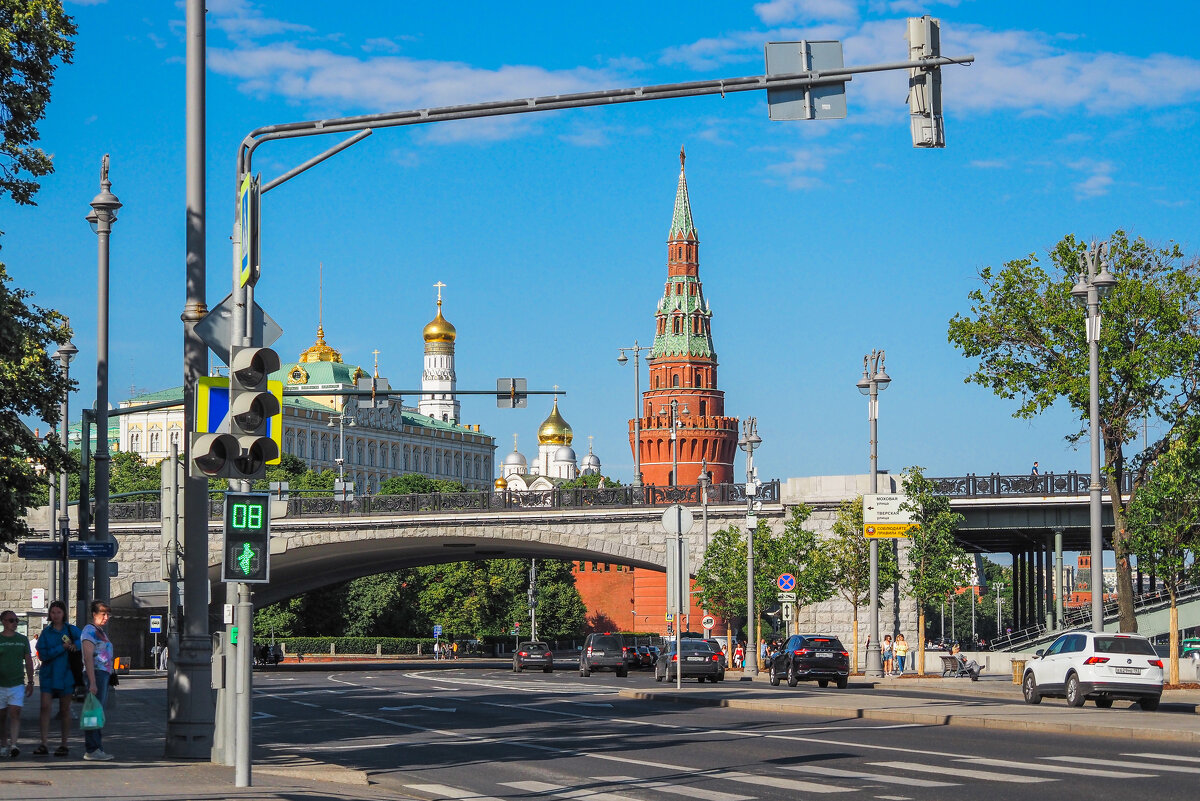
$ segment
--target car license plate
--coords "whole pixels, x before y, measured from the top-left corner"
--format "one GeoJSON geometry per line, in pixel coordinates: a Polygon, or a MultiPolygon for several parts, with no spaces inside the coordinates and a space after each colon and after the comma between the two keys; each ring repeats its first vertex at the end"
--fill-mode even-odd
{"type": "Polygon", "coordinates": [[[832,652],[819,652],[815,655],[819,658],[830,658],[833,656],[832,652]]]}
{"type": "Polygon", "coordinates": [[[1132,668],[1116,667],[1115,672],[1119,674],[1131,674],[1136,675],[1140,674],[1140,669],[1136,668],[1132,668]]]}
{"type": "Polygon", "coordinates": [[[602,656],[604,655],[604,651],[594,650],[591,652],[593,656],[602,656]]]}
{"type": "Polygon", "coordinates": [[[687,661],[696,662],[703,662],[707,660],[703,657],[687,657],[687,661]]]}

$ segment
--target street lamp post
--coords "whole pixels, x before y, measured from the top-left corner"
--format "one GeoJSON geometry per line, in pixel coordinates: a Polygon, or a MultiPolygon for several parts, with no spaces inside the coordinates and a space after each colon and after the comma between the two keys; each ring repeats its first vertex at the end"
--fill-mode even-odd
{"type": "Polygon", "coordinates": [[[1089,346],[1089,421],[1091,448],[1091,476],[1089,493],[1091,566],[1091,603],[1092,631],[1103,632],[1103,548],[1101,524],[1100,449],[1098,432],[1099,410],[1099,343],[1101,322],[1100,299],[1107,296],[1117,282],[1108,269],[1108,242],[1092,244],[1079,258],[1080,278],[1070,292],[1074,300],[1086,307],[1086,334],[1089,346]]]}
{"type": "MultiPolygon", "coordinates": [[[[856,385],[860,392],[869,397],[870,453],[870,494],[878,493],[878,425],[878,393],[887,388],[891,380],[884,369],[885,351],[874,350],[863,358],[863,376],[856,385]]],[[[880,646],[879,615],[879,574],[878,540],[872,538],[869,544],[869,608],[869,643],[866,656],[866,676],[881,677],[883,673],[880,646]]]]}
{"type": "Polygon", "coordinates": [[[680,423],[678,417],[679,413],[689,414],[689,407],[685,404],[680,406],[677,399],[672,398],[669,405],[665,405],[660,408],[660,414],[669,414],[671,431],[670,436],[672,452],[672,463],[671,486],[679,486],[678,471],[678,445],[677,436],[680,423]]]}
{"type": "Polygon", "coordinates": [[[640,439],[642,410],[641,406],[640,383],[640,371],[639,358],[641,350],[649,350],[649,346],[640,346],[635,338],[634,346],[627,348],[619,348],[620,353],[617,359],[619,364],[624,365],[629,361],[625,351],[630,351],[634,354],[635,402],[634,435],[634,472],[633,487],[642,488],[642,474],[640,464],[640,439]]]}
{"type": "Polygon", "coordinates": [[[996,634],[997,638],[1001,637],[1003,632],[1002,613],[1002,599],[1001,595],[1002,589],[1002,584],[998,581],[996,584],[996,600],[997,622],[997,630],[996,634]]]}
{"type": "Polygon", "coordinates": [[[338,467],[339,475],[339,481],[344,485],[344,480],[345,476],[344,469],[345,458],[344,457],[345,451],[344,430],[346,426],[353,427],[357,425],[356,419],[353,415],[349,415],[343,412],[342,414],[331,415],[327,424],[331,428],[336,426],[339,430],[339,456],[335,461],[338,467]]]}
{"type": "MultiPolygon", "coordinates": [[[[61,594],[57,593],[57,588],[52,589],[52,596],[66,602],[69,594],[69,563],[66,556],[66,542],[69,537],[68,490],[68,474],[65,469],[59,476],[57,541],[61,543],[63,548],[62,557],[52,570],[58,572],[58,580],[52,583],[61,588],[61,594]]],[[[60,364],[65,382],[69,385],[69,365],[78,352],[77,347],[69,340],[57,349],[55,356],[60,364]]],[[[63,448],[69,449],[68,437],[69,433],[69,389],[63,395],[60,406],[60,435],[63,448]]],[[[54,515],[54,510],[50,509],[50,514],[54,515]]]]}
{"type": "Polygon", "coordinates": [[[755,499],[757,492],[756,470],[753,466],[753,451],[761,445],[761,440],[756,431],[756,418],[748,417],[743,426],[743,435],[738,444],[740,448],[746,452],[746,469],[747,475],[745,492],[747,499],[747,626],[747,651],[744,669],[746,675],[757,676],[759,649],[757,633],[758,629],[755,624],[753,539],[757,522],[755,512],[756,508],[755,499]]]}
{"type": "MultiPolygon", "coordinates": [[[[95,525],[92,536],[95,541],[106,542],[110,539],[108,506],[109,498],[110,460],[108,445],[108,391],[109,277],[110,234],[117,217],[116,212],[123,205],[112,192],[109,177],[109,157],[106,153],[102,159],[100,191],[90,203],[92,210],[86,218],[98,236],[98,302],[96,432],[97,444],[94,458],[96,465],[95,525]]],[[[94,563],[94,582],[93,597],[108,601],[110,593],[108,559],[97,559],[94,563]]]]}

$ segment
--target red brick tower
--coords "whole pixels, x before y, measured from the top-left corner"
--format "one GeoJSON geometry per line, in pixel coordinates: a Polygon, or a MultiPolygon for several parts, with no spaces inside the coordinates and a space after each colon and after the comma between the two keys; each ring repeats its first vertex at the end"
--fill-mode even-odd
{"type": "MultiPolygon", "coordinates": [[[[640,457],[644,483],[658,486],[696,484],[702,464],[706,461],[713,483],[732,483],[739,420],[724,415],[724,394],[717,389],[717,360],[711,334],[711,313],[698,276],[698,236],[693,222],[684,169],[685,153],[680,149],[681,167],[668,243],[668,275],[664,293],[656,312],[656,337],[648,360],[649,385],[642,398],[640,457]],[[678,476],[673,476],[670,403],[677,401],[677,452],[678,476]]],[[[630,420],[630,441],[633,448],[633,420],[630,420]]]]}

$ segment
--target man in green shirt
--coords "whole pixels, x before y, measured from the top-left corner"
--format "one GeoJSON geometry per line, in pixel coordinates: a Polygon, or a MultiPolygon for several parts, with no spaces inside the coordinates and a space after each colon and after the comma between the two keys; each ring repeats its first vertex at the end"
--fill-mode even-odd
{"type": "Polygon", "coordinates": [[[0,755],[12,758],[18,757],[20,752],[17,746],[21,712],[24,700],[32,695],[34,684],[34,668],[28,639],[16,631],[18,619],[14,611],[6,610],[0,614],[3,629],[0,633],[0,707],[6,708],[6,721],[0,722],[0,755]],[[27,677],[27,682],[22,686],[22,673],[27,677]]]}

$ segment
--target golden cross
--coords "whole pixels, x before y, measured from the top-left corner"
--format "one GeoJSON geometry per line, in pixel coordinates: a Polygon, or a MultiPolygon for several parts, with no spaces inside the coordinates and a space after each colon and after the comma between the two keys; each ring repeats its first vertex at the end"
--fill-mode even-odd
{"type": "Polygon", "coordinates": [[[589,444],[589,453],[591,453],[593,449],[593,442],[594,438],[593,434],[588,436],[589,444]]]}
{"type": "Polygon", "coordinates": [[[437,289],[438,295],[437,299],[438,305],[441,305],[442,300],[441,293],[442,288],[445,288],[447,285],[440,281],[439,281],[433,285],[437,289]]]}

